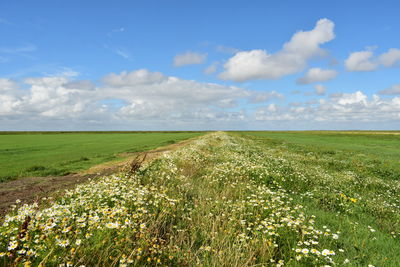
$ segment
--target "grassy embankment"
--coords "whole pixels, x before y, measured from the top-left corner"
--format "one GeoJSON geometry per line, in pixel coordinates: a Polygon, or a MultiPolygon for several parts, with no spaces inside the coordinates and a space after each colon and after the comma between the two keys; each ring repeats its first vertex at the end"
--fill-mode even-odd
{"type": "Polygon", "coordinates": [[[70,190],[61,198],[38,205],[22,206],[7,217],[0,231],[0,248],[6,265],[12,261],[20,263],[49,265],[64,264],[93,266],[100,263],[107,266],[126,265],[192,266],[196,265],[215,266],[315,266],[327,265],[368,266],[400,266],[400,187],[398,169],[388,169],[386,165],[387,158],[355,151],[337,149],[311,145],[289,143],[276,139],[232,133],[213,133],[200,138],[192,145],[171,153],[144,166],[133,176],[121,175],[99,178],[70,190]]]}
{"type": "Polygon", "coordinates": [[[182,140],[201,135],[203,133],[185,132],[176,132],[124,133],[116,133],[104,132],[100,133],[88,132],[81,133],[77,132],[71,133],[62,132],[48,133],[50,132],[38,133],[11,133],[0,133],[0,182],[20,177],[37,176],[63,175],[85,169],[97,164],[114,160],[122,159],[121,153],[129,153],[147,150],[177,142],[182,140]]]}

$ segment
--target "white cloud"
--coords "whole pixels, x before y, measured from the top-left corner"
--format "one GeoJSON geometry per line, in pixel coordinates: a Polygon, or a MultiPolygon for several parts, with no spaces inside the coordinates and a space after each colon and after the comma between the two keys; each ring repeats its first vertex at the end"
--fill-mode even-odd
{"type": "Polygon", "coordinates": [[[51,125],[52,120],[68,120],[81,123],[86,122],[96,123],[103,126],[109,123],[118,123],[129,125],[136,121],[140,121],[141,125],[155,123],[160,126],[159,121],[173,123],[190,122],[194,125],[204,123],[195,120],[203,120],[226,121],[243,118],[243,112],[234,111],[230,109],[238,106],[239,100],[248,103],[256,98],[265,101],[269,98],[280,97],[281,95],[275,92],[256,92],[233,86],[228,86],[212,83],[204,83],[167,76],[159,72],[151,72],[143,69],[130,72],[124,71],[118,74],[111,73],[102,78],[102,84],[97,86],[89,80],[74,80],[67,76],[26,78],[23,82],[25,89],[18,89],[19,84],[7,79],[0,79],[0,114],[2,118],[25,120],[46,121],[51,125]]]}
{"type": "Polygon", "coordinates": [[[0,78],[0,92],[3,91],[8,91],[13,90],[18,88],[18,87],[17,83],[10,79],[4,78],[0,78]]]}
{"type": "Polygon", "coordinates": [[[250,103],[261,103],[266,102],[273,99],[284,99],[284,95],[281,94],[275,91],[267,92],[262,92],[258,91],[260,92],[253,92],[251,97],[250,98],[250,103]]]}
{"type": "Polygon", "coordinates": [[[79,88],[77,89],[68,88],[69,79],[66,77],[43,77],[39,78],[28,78],[23,82],[31,87],[28,89],[18,89],[15,87],[5,92],[0,92],[0,115],[7,116],[13,116],[17,115],[21,118],[27,119],[41,117],[57,117],[58,119],[69,118],[74,118],[83,116],[92,112],[99,112],[93,105],[93,98],[91,93],[79,88]]]}
{"type": "Polygon", "coordinates": [[[203,72],[208,75],[215,73],[217,71],[217,67],[219,63],[220,62],[214,62],[205,69],[204,70],[203,72]]]}
{"type": "Polygon", "coordinates": [[[289,42],[285,43],[282,50],[274,54],[270,54],[264,50],[255,50],[238,52],[234,56],[230,58],[224,66],[224,71],[218,76],[222,79],[240,82],[253,79],[277,79],[283,76],[295,73],[303,70],[307,65],[307,61],[317,56],[324,55],[325,51],[319,46],[334,39],[334,23],[327,19],[320,19],[312,31],[301,31],[294,34],[289,42]]]}
{"type": "Polygon", "coordinates": [[[389,97],[381,98],[377,96],[369,97],[361,91],[337,94],[307,102],[286,105],[283,101],[274,101],[285,97],[276,91],[268,92],[247,90],[242,88],[212,83],[205,83],[168,76],[158,72],[153,72],[143,69],[130,72],[125,71],[118,74],[112,73],[105,76],[100,84],[64,76],[28,78],[21,82],[0,78],[0,129],[5,130],[59,130],[110,129],[119,130],[206,129],[269,129],[277,128],[288,129],[307,127],[330,128],[340,122],[346,128],[367,125],[388,125],[393,128],[400,123],[400,97],[389,97]]]}
{"type": "Polygon", "coordinates": [[[381,65],[387,67],[391,67],[396,66],[397,63],[400,62],[400,49],[391,48],[386,52],[375,58],[372,49],[368,49],[365,51],[360,51],[352,53],[349,56],[345,61],[345,66],[348,71],[372,71],[377,69],[381,65]]]}
{"type": "Polygon", "coordinates": [[[3,115],[14,115],[19,113],[17,111],[16,113],[16,108],[18,108],[22,102],[12,95],[2,94],[0,94],[0,116],[3,115]]]}
{"type": "Polygon", "coordinates": [[[400,49],[396,49],[392,48],[386,52],[380,55],[379,58],[379,62],[386,67],[391,67],[395,65],[396,63],[400,61],[400,49]]]}
{"type": "Polygon", "coordinates": [[[132,72],[123,72],[120,74],[110,74],[103,78],[105,86],[100,89],[104,98],[115,98],[117,97],[127,103],[118,113],[119,116],[128,117],[139,119],[152,118],[170,118],[180,116],[192,116],[196,109],[203,108],[223,108],[235,106],[237,99],[250,97],[251,93],[243,89],[232,86],[227,86],[211,83],[201,83],[190,80],[185,80],[155,72],[150,72],[146,70],[141,70],[132,72]]]}
{"type": "Polygon", "coordinates": [[[338,72],[334,70],[317,68],[312,68],[307,71],[307,72],[304,77],[301,78],[297,80],[298,85],[299,84],[308,84],[316,82],[321,82],[333,79],[334,78],[338,75],[338,72]]]}
{"type": "Polygon", "coordinates": [[[167,79],[162,73],[158,72],[150,72],[144,68],[139,70],[130,72],[124,71],[119,74],[111,73],[103,77],[102,81],[107,85],[115,87],[131,86],[136,85],[142,85],[158,83],[167,79]]]}
{"type": "Polygon", "coordinates": [[[389,88],[384,90],[379,91],[378,94],[383,95],[400,95],[400,84],[396,84],[389,88]]]}
{"type": "Polygon", "coordinates": [[[95,88],[95,84],[88,80],[80,80],[76,81],[71,81],[64,84],[64,87],[68,89],[85,90],[94,90],[95,88]]]}
{"type": "Polygon", "coordinates": [[[266,107],[266,109],[267,111],[272,112],[276,112],[277,110],[278,109],[276,104],[274,103],[270,104],[266,107]]]}
{"type": "Polygon", "coordinates": [[[207,57],[207,54],[203,54],[194,52],[187,52],[185,53],[176,55],[174,58],[174,60],[173,65],[176,67],[180,67],[186,65],[196,64],[200,64],[204,63],[207,57]]]}
{"type": "Polygon", "coordinates": [[[87,108],[91,107],[92,94],[80,88],[76,89],[65,86],[69,83],[69,79],[65,77],[45,77],[41,78],[29,78],[25,80],[25,83],[31,85],[31,87],[28,94],[21,98],[24,106],[19,110],[22,112],[35,112],[40,115],[51,117],[79,117],[83,112],[88,112],[87,108]]]}
{"type": "Polygon", "coordinates": [[[286,123],[286,128],[299,122],[298,127],[305,128],[300,125],[306,122],[309,125],[325,125],[325,128],[329,128],[338,123],[343,127],[348,129],[363,128],[368,125],[394,125],[400,121],[400,97],[386,99],[382,99],[375,95],[370,98],[360,91],[353,93],[345,93],[329,99],[320,99],[318,103],[306,103],[302,106],[290,107],[278,106],[272,109],[271,106],[260,107],[255,114],[255,119],[261,121],[273,121],[281,123],[286,123]]]}
{"type": "Polygon", "coordinates": [[[343,94],[339,97],[336,100],[337,103],[344,106],[347,105],[352,104],[356,104],[358,103],[366,105],[367,103],[367,96],[360,91],[358,91],[354,93],[345,93],[343,94]]]}
{"type": "Polygon", "coordinates": [[[319,84],[315,85],[315,91],[317,95],[324,95],[326,91],[326,90],[325,86],[321,85],[322,84],[319,84]]]}
{"type": "Polygon", "coordinates": [[[371,60],[373,56],[373,52],[371,51],[358,51],[360,52],[355,52],[350,54],[350,55],[345,61],[345,65],[347,70],[350,71],[370,71],[374,70],[378,67],[377,63],[371,60]]]}

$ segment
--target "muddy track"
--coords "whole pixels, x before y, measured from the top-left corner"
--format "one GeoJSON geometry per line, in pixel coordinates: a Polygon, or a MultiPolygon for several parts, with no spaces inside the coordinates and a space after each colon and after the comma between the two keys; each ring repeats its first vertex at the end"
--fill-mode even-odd
{"type": "Polygon", "coordinates": [[[122,171],[126,170],[130,163],[139,155],[146,154],[146,162],[155,158],[166,152],[172,151],[193,141],[196,138],[192,138],[170,145],[157,148],[152,150],[135,153],[121,154],[121,156],[126,157],[123,161],[115,162],[106,162],[92,167],[87,170],[76,173],[63,176],[31,177],[21,178],[16,180],[0,183],[0,218],[3,218],[7,211],[16,201],[18,199],[25,203],[31,203],[45,197],[55,194],[60,190],[74,187],[76,184],[84,182],[90,178],[94,178],[121,172],[122,171]]]}

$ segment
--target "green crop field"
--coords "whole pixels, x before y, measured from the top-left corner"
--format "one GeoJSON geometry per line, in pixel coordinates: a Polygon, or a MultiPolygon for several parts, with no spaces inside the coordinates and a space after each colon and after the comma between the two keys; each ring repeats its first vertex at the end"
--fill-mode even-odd
{"type": "Polygon", "coordinates": [[[188,144],[143,165],[137,172],[100,177],[78,185],[58,197],[31,204],[17,203],[0,227],[0,261],[6,266],[14,264],[20,266],[266,266],[400,266],[400,201],[399,138],[397,134],[325,132],[215,132],[200,136],[188,144]]]}
{"type": "Polygon", "coordinates": [[[119,154],[126,152],[132,152],[148,150],[161,146],[171,144],[189,138],[201,135],[203,133],[185,132],[179,132],[127,133],[112,133],[108,132],[95,133],[91,132],[79,133],[45,133],[8,133],[0,134],[0,181],[4,181],[20,177],[35,176],[60,175],[85,169],[91,166],[107,161],[114,160],[120,158],[119,154]]]}

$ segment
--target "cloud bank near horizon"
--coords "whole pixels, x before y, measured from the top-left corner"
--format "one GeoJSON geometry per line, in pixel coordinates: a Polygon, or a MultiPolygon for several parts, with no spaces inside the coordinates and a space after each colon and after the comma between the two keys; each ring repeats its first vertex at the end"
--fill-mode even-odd
{"type": "Polygon", "coordinates": [[[315,127],[331,123],[358,125],[364,123],[376,125],[400,121],[400,97],[396,86],[387,90],[380,91],[381,95],[395,95],[391,97],[374,95],[370,98],[361,91],[325,96],[325,88],[316,84],[316,100],[307,102],[299,102],[294,106],[283,103],[284,95],[276,91],[259,91],[212,83],[202,83],[191,80],[186,80],[143,69],[129,72],[111,73],[102,77],[100,85],[88,80],[78,80],[74,77],[60,76],[27,78],[20,82],[9,79],[0,78],[0,117],[4,123],[0,126],[0,130],[25,129],[36,129],[37,121],[46,129],[70,129],[62,123],[71,123],[77,125],[86,125],[85,129],[102,128],[145,129],[225,129],[233,128],[254,129],[279,125],[297,125],[301,126],[300,122],[315,127]]]}

